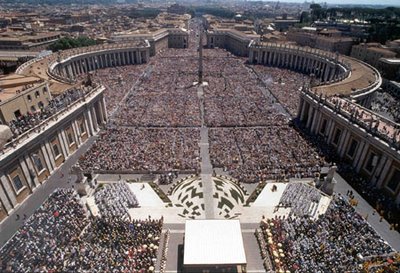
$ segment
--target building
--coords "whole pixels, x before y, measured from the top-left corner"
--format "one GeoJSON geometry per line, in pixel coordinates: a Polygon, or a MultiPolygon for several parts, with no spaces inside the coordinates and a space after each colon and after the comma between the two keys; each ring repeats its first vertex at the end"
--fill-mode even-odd
{"type": "Polygon", "coordinates": [[[352,47],[351,54],[350,56],[356,58],[369,64],[375,67],[377,67],[380,59],[383,58],[387,58],[391,59],[396,57],[396,53],[391,50],[388,49],[377,43],[361,43],[363,44],[356,45],[352,47]]]}
{"type": "Polygon", "coordinates": [[[21,204],[28,196],[39,188],[57,169],[62,164],[82,145],[92,136],[100,130],[100,126],[105,123],[107,119],[103,95],[104,87],[100,86],[86,91],[84,95],[72,105],[63,110],[56,113],[46,120],[41,123],[32,130],[26,132],[5,145],[0,154],[0,221],[6,217],[15,208],[21,204]]]}
{"type": "Polygon", "coordinates": [[[341,98],[337,96],[325,98],[308,90],[304,89],[301,95],[300,105],[298,115],[299,120],[310,133],[321,137],[325,140],[326,144],[331,146],[342,160],[352,165],[358,173],[376,187],[382,189],[399,204],[400,202],[400,133],[398,129],[398,124],[374,113],[368,109],[361,106],[346,98],[341,98]]]}
{"type": "Polygon", "coordinates": [[[42,79],[35,77],[27,77],[19,75],[11,75],[0,79],[0,124],[6,124],[13,120],[25,115],[30,112],[35,112],[47,106],[52,97],[49,87],[47,82],[42,79]]]}
{"type": "Polygon", "coordinates": [[[400,81],[400,58],[382,58],[378,60],[377,68],[385,79],[397,81],[400,81]]]}
{"type": "Polygon", "coordinates": [[[249,53],[248,47],[251,41],[255,40],[258,41],[260,40],[260,36],[256,34],[248,34],[232,29],[216,29],[212,30],[208,30],[206,33],[207,41],[207,48],[224,48],[236,55],[241,56],[248,56],[248,51],[249,53]]]}
{"type": "Polygon", "coordinates": [[[150,48],[150,56],[154,56],[158,52],[165,48],[188,48],[188,34],[187,30],[183,29],[160,29],[153,32],[137,32],[129,33],[131,32],[120,33],[116,34],[111,37],[111,40],[117,43],[126,42],[139,42],[145,40],[149,42],[150,48]]]}
{"type": "Polygon", "coordinates": [[[326,51],[333,52],[337,52],[343,55],[350,55],[351,50],[353,43],[353,39],[349,37],[341,37],[341,34],[336,31],[330,30],[331,31],[325,30],[319,31],[315,28],[302,28],[301,30],[292,28],[287,34],[287,40],[296,42],[299,46],[307,46],[320,49],[326,51]]]}
{"type": "Polygon", "coordinates": [[[0,34],[0,50],[28,50],[35,51],[46,49],[50,45],[58,40],[62,35],[58,32],[35,33],[29,32],[6,32],[0,34]]]}

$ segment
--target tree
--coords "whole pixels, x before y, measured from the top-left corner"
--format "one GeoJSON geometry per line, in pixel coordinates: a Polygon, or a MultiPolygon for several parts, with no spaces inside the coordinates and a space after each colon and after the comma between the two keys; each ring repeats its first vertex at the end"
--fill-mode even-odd
{"type": "Polygon", "coordinates": [[[55,52],[60,50],[64,50],[73,48],[89,46],[97,44],[96,43],[96,41],[85,36],[81,36],[77,38],[64,37],[60,39],[56,42],[52,44],[47,48],[52,51],[55,52]]]}

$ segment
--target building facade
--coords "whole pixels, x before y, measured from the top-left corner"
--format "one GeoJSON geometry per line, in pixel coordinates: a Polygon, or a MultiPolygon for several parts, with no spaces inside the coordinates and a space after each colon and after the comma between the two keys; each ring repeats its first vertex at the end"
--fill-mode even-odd
{"type": "Polygon", "coordinates": [[[78,100],[72,104],[64,111],[57,113],[30,131],[26,132],[7,144],[0,153],[0,221],[6,217],[30,195],[46,182],[48,177],[54,173],[65,161],[75,153],[77,149],[85,143],[89,138],[97,133],[102,125],[106,123],[107,117],[103,95],[104,87],[100,86],[90,90],[78,100]]]}

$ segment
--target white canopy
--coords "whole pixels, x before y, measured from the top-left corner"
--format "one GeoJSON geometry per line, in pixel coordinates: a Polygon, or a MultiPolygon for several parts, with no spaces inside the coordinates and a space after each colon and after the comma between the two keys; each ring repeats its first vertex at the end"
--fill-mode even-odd
{"type": "Polygon", "coordinates": [[[240,224],[239,220],[187,220],[185,226],[184,261],[184,266],[201,265],[235,265],[246,264],[246,260],[240,224]]]}

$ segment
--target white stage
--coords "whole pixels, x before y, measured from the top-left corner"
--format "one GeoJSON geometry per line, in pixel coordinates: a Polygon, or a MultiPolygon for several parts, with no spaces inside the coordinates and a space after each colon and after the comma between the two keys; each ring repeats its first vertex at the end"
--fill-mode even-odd
{"type": "Polygon", "coordinates": [[[155,192],[151,186],[147,183],[128,183],[128,185],[130,189],[136,196],[140,207],[164,207],[165,205],[164,203],[155,192]],[[144,184],[144,189],[143,187],[144,184]]]}
{"type": "Polygon", "coordinates": [[[242,265],[246,264],[246,260],[240,224],[239,220],[187,220],[185,227],[184,256],[184,266],[196,266],[209,265],[213,266],[224,265],[242,265]]]}
{"type": "Polygon", "coordinates": [[[254,206],[269,207],[273,207],[278,206],[280,200],[282,195],[285,190],[288,183],[268,183],[264,188],[255,201],[252,205],[252,207],[254,206]],[[270,191],[274,184],[277,188],[278,189],[274,192],[270,191]]]}

